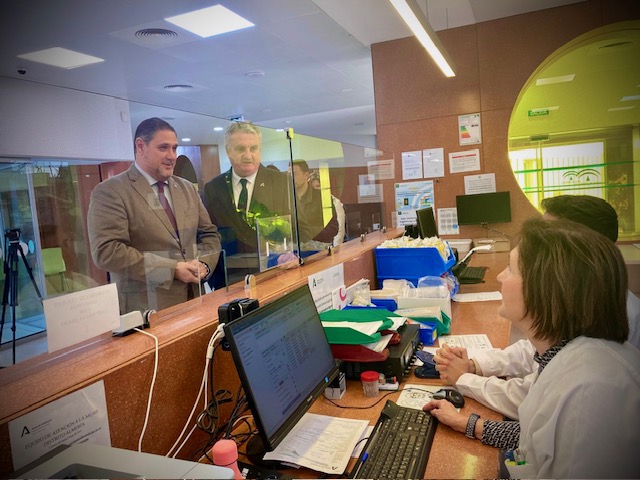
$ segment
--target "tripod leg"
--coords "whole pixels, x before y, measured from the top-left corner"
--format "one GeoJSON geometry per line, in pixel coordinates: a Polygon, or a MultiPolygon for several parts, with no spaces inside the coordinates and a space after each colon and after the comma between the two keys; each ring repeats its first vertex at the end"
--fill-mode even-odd
{"type": "MultiPolygon", "coordinates": [[[[28,273],[34,288],[37,294],[41,301],[42,301],[42,296],[40,292],[34,277],[32,268],[30,266],[27,261],[23,251],[19,246],[17,246],[17,250],[19,251],[26,269],[28,273]]],[[[17,264],[16,266],[16,274],[17,272],[17,264]]],[[[17,256],[16,258],[16,264],[17,262],[17,256]]]]}
{"type": "Polygon", "coordinates": [[[9,297],[11,289],[11,269],[10,267],[12,262],[11,253],[10,249],[5,249],[5,259],[4,268],[5,280],[3,292],[2,303],[2,316],[0,324],[0,346],[4,328],[6,308],[9,302],[9,297]]]}

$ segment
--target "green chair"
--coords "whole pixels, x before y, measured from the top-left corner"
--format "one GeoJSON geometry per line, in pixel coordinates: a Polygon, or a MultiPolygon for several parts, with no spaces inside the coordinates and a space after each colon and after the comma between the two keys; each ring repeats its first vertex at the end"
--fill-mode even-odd
{"type": "Polygon", "coordinates": [[[66,267],[60,246],[59,247],[46,248],[42,249],[42,256],[43,270],[45,277],[60,275],[60,282],[62,291],[67,291],[68,289],[66,275],[65,277],[66,267]]]}

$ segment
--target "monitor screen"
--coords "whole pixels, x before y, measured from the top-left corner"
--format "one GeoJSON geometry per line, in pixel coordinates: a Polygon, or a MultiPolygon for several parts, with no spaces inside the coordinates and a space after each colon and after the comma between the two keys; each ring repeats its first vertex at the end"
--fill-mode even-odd
{"type": "Polygon", "coordinates": [[[419,231],[421,238],[438,237],[438,232],[435,221],[433,209],[432,207],[428,207],[421,209],[417,210],[416,214],[417,218],[417,223],[419,231]]]}
{"type": "MultiPolygon", "coordinates": [[[[224,329],[240,379],[260,434],[256,439],[262,441],[261,452],[273,450],[305,413],[316,398],[337,375],[338,371],[309,287],[305,285],[264,306],[257,309],[225,325],[224,329]]],[[[251,449],[255,452],[258,447],[254,440],[251,449]]]]}
{"type": "Polygon", "coordinates": [[[456,197],[456,204],[458,220],[458,225],[471,225],[495,223],[503,223],[511,221],[510,193],[507,191],[502,192],[486,193],[470,195],[462,195],[456,197]]]}

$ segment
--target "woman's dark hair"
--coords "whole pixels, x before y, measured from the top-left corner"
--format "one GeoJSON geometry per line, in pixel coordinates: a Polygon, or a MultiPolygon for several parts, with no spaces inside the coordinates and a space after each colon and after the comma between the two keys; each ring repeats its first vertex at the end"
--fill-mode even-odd
{"type": "Polygon", "coordinates": [[[628,282],[626,267],[620,251],[608,238],[586,226],[566,219],[545,220],[539,218],[528,220],[524,223],[518,248],[518,265],[523,281],[524,303],[528,314],[533,320],[532,327],[536,337],[556,342],[581,336],[585,336],[623,342],[628,338],[629,331],[626,301],[628,282]]]}

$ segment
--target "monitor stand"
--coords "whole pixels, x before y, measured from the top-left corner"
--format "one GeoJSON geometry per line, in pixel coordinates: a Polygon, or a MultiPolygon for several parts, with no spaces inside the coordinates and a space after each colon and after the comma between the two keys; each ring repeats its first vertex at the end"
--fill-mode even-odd
{"type": "Polygon", "coordinates": [[[246,454],[247,457],[251,463],[267,469],[276,470],[281,470],[291,468],[293,468],[275,460],[264,460],[263,457],[265,455],[266,451],[263,441],[260,435],[253,435],[247,443],[246,454]]]}

